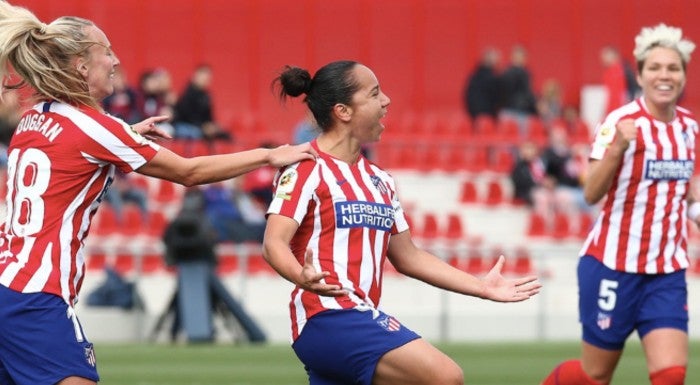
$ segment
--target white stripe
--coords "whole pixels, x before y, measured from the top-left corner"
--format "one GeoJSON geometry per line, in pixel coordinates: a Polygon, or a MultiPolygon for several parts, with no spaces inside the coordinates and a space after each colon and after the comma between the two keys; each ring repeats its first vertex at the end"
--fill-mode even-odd
{"type": "MultiPolygon", "coordinates": [[[[50,111],[63,115],[69,118],[76,126],[80,130],[107,149],[123,161],[129,164],[132,169],[137,169],[146,163],[146,159],[128,145],[122,141],[111,132],[99,123],[79,110],[71,106],[61,103],[52,103],[50,107],[50,111]]],[[[153,148],[158,150],[159,146],[149,141],[146,142],[153,148]]]]}

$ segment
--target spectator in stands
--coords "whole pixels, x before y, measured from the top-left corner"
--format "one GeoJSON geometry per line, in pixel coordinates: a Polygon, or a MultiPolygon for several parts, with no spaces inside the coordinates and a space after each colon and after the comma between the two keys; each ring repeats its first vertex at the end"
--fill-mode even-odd
{"type": "Polygon", "coordinates": [[[572,232],[578,232],[579,215],[592,213],[592,206],[588,205],[584,198],[582,184],[586,166],[585,162],[587,158],[575,152],[581,150],[582,146],[572,146],[569,140],[566,127],[555,124],[550,131],[548,143],[541,152],[541,157],[545,172],[545,185],[552,193],[552,207],[548,210],[552,213],[547,216],[552,217],[556,214],[562,214],[568,217],[572,232]]]}
{"type": "Polygon", "coordinates": [[[312,141],[314,139],[318,136],[320,132],[316,126],[314,122],[313,117],[307,115],[295,126],[293,136],[293,143],[298,144],[312,141]]]}
{"type": "Polygon", "coordinates": [[[537,101],[537,109],[538,115],[547,129],[549,130],[554,122],[562,118],[563,110],[564,106],[561,85],[559,81],[550,78],[543,83],[540,95],[537,101]]]}
{"type": "Polygon", "coordinates": [[[438,287],[464,294],[500,301],[521,301],[537,293],[539,288],[536,278],[505,279],[500,273],[505,259],[501,257],[483,280],[453,267],[439,258],[415,247],[391,176],[361,155],[362,145],[376,142],[385,128],[380,121],[385,115],[391,100],[382,92],[376,77],[368,67],[353,61],[339,61],[324,65],[313,77],[307,70],[288,66],[276,80],[281,87],[280,98],[305,96],[305,100],[322,132],[311,144],[320,154],[317,162],[300,162],[284,169],[276,180],[275,194],[269,209],[263,249],[264,257],[283,277],[295,284],[290,309],[295,352],[304,364],[312,384],[437,384],[457,384],[463,382],[462,371],[456,363],[393,317],[379,310],[384,261],[388,258],[398,271],[438,287]]]}
{"type": "Polygon", "coordinates": [[[103,107],[107,113],[119,118],[130,124],[137,123],[143,119],[138,106],[138,95],[136,90],[128,84],[126,74],[122,68],[117,67],[113,76],[114,93],[105,98],[102,103],[103,107]]]}
{"type": "Polygon", "coordinates": [[[202,192],[204,207],[204,212],[217,234],[216,242],[223,242],[229,241],[237,243],[248,241],[262,243],[265,228],[264,211],[260,211],[258,217],[251,217],[251,210],[256,209],[251,205],[249,197],[245,197],[245,193],[234,186],[229,186],[222,183],[215,183],[203,187],[202,192]],[[243,206],[239,202],[244,202],[243,206]]]}
{"type": "Polygon", "coordinates": [[[174,129],[171,124],[174,111],[174,104],[176,96],[171,87],[171,80],[169,72],[165,68],[148,69],[141,73],[137,90],[137,104],[138,114],[141,119],[145,119],[158,116],[165,116],[169,119],[157,122],[159,128],[170,135],[174,134],[174,129]]]}
{"type": "Polygon", "coordinates": [[[143,223],[148,223],[149,218],[148,207],[148,195],[146,190],[134,183],[130,175],[118,170],[115,173],[112,183],[105,192],[104,199],[115,211],[116,219],[118,224],[123,224],[124,220],[123,213],[124,204],[129,203],[135,204],[138,207],[143,223]]]}
{"type": "Polygon", "coordinates": [[[531,74],[527,67],[527,51],[525,47],[521,45],[515,45],[511,50],[510,63],[500,77],[502,104],[499,114],[499,119],[513,119],[517,121],[520,129],[520,137],[525,138],[528,134],[528,122],[530,118],[537,115],[536,98],[531,85],[531,74]]]}
{"type": "Polygon", "coordinates": [[[684,38],[681,29],[661,24],[653,27],[644,27],[635,39],[634,55],[637,61],[638,80],[644,94],[637,100],[622,106],[609,114],[599,126],[592,146],[589,169],[584,188],[586,200],[590,203],[603,202],[602,210],[581,250],[578,268],[579,302],[579,318],[583,328],[581,358],[564,362],[555,368],[544,381],[543,385],[609,384],[629,336],[636,330],[643,346],[651,385],[684,385],[688,358],[688,291],[685,274],[689,265],[687,231],[688,222],[700,225],[700,203],[691,184],[695,155],[697,123],[688,111],[676,105],[686,85],[686,69],[695,44],[684,38]]]}
{"type": "Polygon", "coordinates": [[[495,120],[497,117],[499,106],[501,100],[498,68],[501,56],[500,51],[493,47],[487,47],[484,51],[481,59],[468,78],[463,91],[463,104],[467,113],[474,120],[481,115],[489,116],[495,120]]]}
{"type": "Polygon", "coordinates": [[[549,208],[552,204],[551,195],[545,185],[546,181],[545,174],[545,167],[540,156],[540,150],[534,142],[530,141],[523,141],[518,148],[518,153],[513,168],[510,173],[510,178],[513,185],[514,192],[513,196],[516,203],[523,203],[534,208],[536,212],[541,213],[545,218],[549,216],[549,208]]]}
{"type": "Polygon", "coordinates": [[[210,66],[206,64],[202,64],[196,67],[187,86],[175,105],[174,125],[176,138],[215,140],[232,140],[231,135],[227,132],[221,129],[214,119],[212,100],[209,88],[212,80],[212,70],[210,66]]]}
{"type": "Polygon", "coordinates": [[[608,113],[617,108],[625,104],[630,100],[627,89],[624,67],[622,58],[618,50],[612,46],[604,46],[600,52],[600,60],[604,68],[603,75],[603,83],[607,97],[605,112],[608,113]]]}
{"type": "Polygon", "coordinates": [[[76,17],[61,17],[48,24],[41,22],[30,10],[1,1],[0,6],[0,92],[27,84],[36,94],[36,104],[25,112],[17,126],[9,146],[8,184],[13,186],[6,199],[9,204],[0,239],[0,383],[21,385],[38,384],[70,384],[95,385],[99,380],[93,346],[84,334],[74,307],[84,278],[86,256],[83,246],[102,195],[117,168],[126,173],[136,171],[142,174],[190,186],[226,180],[268,164],[278,167],[315,157],[315,152],[309,144],[210,156],[184,158],[155,143],[150,138],[169,137],[154,125],[165,117],[153,117],[130,126],[120,119],[105,113],[100,102],[113,91],[112,75],[120,63],[105,33],[91,21],[76,17]]]}

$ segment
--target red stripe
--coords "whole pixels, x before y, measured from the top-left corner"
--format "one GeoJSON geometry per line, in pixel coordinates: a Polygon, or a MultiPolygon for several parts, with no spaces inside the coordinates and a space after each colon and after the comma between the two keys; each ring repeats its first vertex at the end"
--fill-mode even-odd
{"type": "MultiPolygon", "coordinates": [[[[632,215],[634,208],[635,197],[638,189],[640,179],[642,175],[644,164],[644,156],[633,156],[633,163],[630,181],[627,191],[625,201],[623,208],[622,218],[620,227],[621,231],[619,239],[616,261],[616,269],[624,271],[625,267],[625,261],[627,254],[627,247],[629,240],[629,231],[631,224],[632,215]]],[[[635,154],[640,151],[644,152],[644,138],[638,130],[635,142],[636,146],[634,150],[635,154]]],[[[621,163],[620,168],[623,167],[621,163]]]]}
{"type": "MultiPolygon", "coordinates": [[[[363,233],[364,229],[360,227],[348,229],[349,233],[348,238],[348,250],[347,252],[348,264],[346,273],[348,278],[351,282],[360,282],[361,265],[363,256],[363,233]]],[[[336,180],[341,181],[346,179],[332,157],[324,153],[320,153],[326,164],[336,180]]],[[[356,201],[359,199],[352,189],[351,180],[338,185],[348,201],[356,201]]],[[[357,292],[358,296],[363,297],[367,294],[358,286],[354,288],[357,292]]],[[[352,303],[338,301],[344,307],[352,307],[352,303]]],[[[363,182],[355,177],[352,183],[360,184],[363,182]]],[[[335,227],[336,218],[333,215],[333,226],[335,227]]],[[[334,206],[331,211],[335,214],[334,206]]]]}

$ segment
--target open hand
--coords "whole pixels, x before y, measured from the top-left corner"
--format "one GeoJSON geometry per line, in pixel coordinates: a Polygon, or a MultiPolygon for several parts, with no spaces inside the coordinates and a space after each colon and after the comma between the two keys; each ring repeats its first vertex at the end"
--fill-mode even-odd
{"type": "Polygon", "coordinates": [[[330,285],[322,282],[324,278],[330,275],[328,271],[318,273],[313,264],[313,253],[311,249],[307,249],[304,263],[298,282],[295,283],[303,289],[323,296],[334,296],[332,297],[346,295],[347,291],[342,289],[342,287],[338,285],[330,285]]]}
{"type": "Polygon", "coordinates": [[[542,285],[537,280],[537,276],[530,276],[512,279],[507,279],[502,276],[501,272],[505,262],[505,257],[501,255],[494,266],[482,280],[484,287],[483,294],[483,298],[499,302],[517,302],[525,300],[537,294],[542,285]]]}

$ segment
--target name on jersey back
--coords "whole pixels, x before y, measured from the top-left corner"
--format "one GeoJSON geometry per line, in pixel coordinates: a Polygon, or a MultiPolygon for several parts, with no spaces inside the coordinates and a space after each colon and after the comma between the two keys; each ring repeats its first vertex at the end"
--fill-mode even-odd
{"type": "Polygon", "coordinates": [[[43,135],[51,142],[63,131],[62,127],[50,117],[43,114],[30,114],[23,117],[20,121],[15,131],[15,134],[32,131],[38,132],[43,135]]]}

